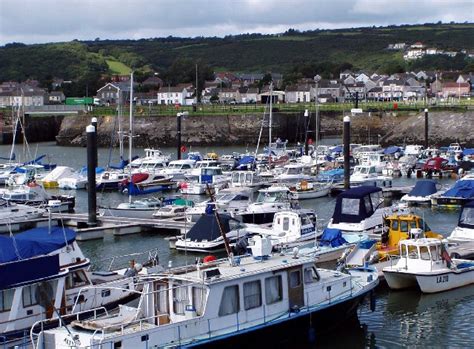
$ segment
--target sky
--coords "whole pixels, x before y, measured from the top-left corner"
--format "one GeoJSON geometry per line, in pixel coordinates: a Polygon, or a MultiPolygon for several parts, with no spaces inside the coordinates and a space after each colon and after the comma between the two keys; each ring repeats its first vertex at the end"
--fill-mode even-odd
{"type": "Polygon", "coordinates": [[[0,0],[0,46],[10,42],[35,43],[58,42],[73,40],[116,39],[135,39],[174,36],[184,37],[233,35],[245,33],[281,33],[290,28],[302,30],[345,28],[376,25],[376,26],[441,22],[474,22],[474,0],[0,0]]]}

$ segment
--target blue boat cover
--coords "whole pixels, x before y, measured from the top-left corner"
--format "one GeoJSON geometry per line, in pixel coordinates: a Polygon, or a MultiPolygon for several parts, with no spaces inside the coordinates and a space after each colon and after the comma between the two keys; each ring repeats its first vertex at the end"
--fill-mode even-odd
{"type": "Polygon", "coordinates": [[[371,202],[370,194],[377,192],[381,192],[382,188],[371,186],[359,186],[345,191],[338,195],[336,202],[334,213],[332,217],[334,223],[346,222],[349,223],[358,223],[372,215],[374,211],[373,205],[366,206],[366,201],[367,197],[371,202]],[[352,199],[356,199],[357,201],[352,202],[352,199]]]}
{"type": "Polygon", "coordinates": [[[431,180],[421,180],[417,182],[416,183],[414,187],[410,192],[409,195],[412,196],[416,196],[423,197],[428,196],[437,192],[436,183],[435,181],[431,180]]]}
{"type": "Polygon", "coordinates": [[[325,228],[321,237],[320,242],[320,246],[325,246],[338,247],[348,242],[342,237],[342,233],[340,229],[335,229],[325,228]]]}
{"type": "Polygon", "coordinates": [[[458,180],[452,188],[451,188],[441,195],[443,197],[452,197],[469,199],[472,198],[474,199],[474,180],[458,180]]]}
{"type": "Polygon", "coordinates": [[[244,165],[251,164],[255,162],[255,158],[253,156],[249,156],[245,155],[247,156],[243,156],[241,160],[240,160],[238,164],[239,166],[244,165]]]}
{"type": "Polygon", "coordinates": [[[72,243],[76,239],[76,234],[74,230],[57,226],[51,228],[51,233],[48,227],[42,227],[31,229],[21,233],[16,234],[12,237],[8,236],[0,236],[0,263],[4,263],[31,258],[36,256],[45,255],[61,248],[68,244],[72,243]]]}
{"type": "Polygon", "coordinates": [[[467,148],[463,150],[463,155],[465,156],[474,155],[474,148],[467,148]]]}
{"type": "MultiPolygon", "coordinates": [[[[212,241],[220,237],[221,235],[218,222],[214,214],[203,214],[192,227],[185,236],[193,241],[201,241],[203,240],[212,241]]],[[[228,215],[220,214],[219,216],[222,227],[224,233],[228,233],[230,230],[229,220],[235,220],[228,215]]]]}
{"type": "Polygon", "coordinates": [[[383,152],[383,154],[390,155],[390,154],[394,154],[398,152],[402,152],[401,151],[400,147],[396,146],[389,146],[391,147],[387,147],[383,152]]]}
{"type": "Polygon", "coordinates": [[[343,151],[343,147],[341,146],[336,146],[330,149],[331,153],[341,153],[343,151]]]}

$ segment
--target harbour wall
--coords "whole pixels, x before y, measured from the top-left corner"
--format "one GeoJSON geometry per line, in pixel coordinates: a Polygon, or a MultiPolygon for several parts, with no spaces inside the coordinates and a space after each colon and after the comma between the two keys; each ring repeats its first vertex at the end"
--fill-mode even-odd
{"type": "MultiPolygon", "coordinates": [[[[187,146],[228,145],[256,145],[262,128],[261,142],[265,145],[268,141],[268,116],[262,127],[262,115],[249,113],[236,115],[188,115],[182,121],[182,143],[187,146]]],[[[424,143],[424,112],[413,113],[365,113],[351,117],[351,141],[361,143],[375,143],[379,141],[384,144],[424,143]]],[[[51,141],[55,139],[58,145],[67,146],[86,146],[85,128],[90,123],[91,115],[56,116],[26,117],[26,134],[29,142],[51,141]]],[[[429,112],[429,130],[430,144],[439,146],[459,141],[467,146],[474,146],[474,111],[469,110],[464,112],[429,112]]],[[[177,125],[176,116],[139,116],[134,119],[134,144],[139,147],[149,147],[172,146],[176,145],[177,125]]],[[[306,122],[303,113],[285,113],[273,112],[272,132],[273,138],[288,139],[289,143],[303,142],[306,122]]],[[[118,118],[114,116],[98,116],[98,144],[104,147],[118,144],[118,133],[119,127],[118,118]]],[[[342,113],[322,112],[320,116],[321,129],[320,138],[340,138],[342,134],[342,113]]],[[[308,138],[314,139],[315,122],[313,112],[309,126],[308,138]]],[[[128,132],[128,117],[122,117],[123,131],[128,132]]],[[[10,128],[6,125],[2,130],[7,135],[10,128]]],[[[4,137],[4,144],[12,141],[4,137]]]]}

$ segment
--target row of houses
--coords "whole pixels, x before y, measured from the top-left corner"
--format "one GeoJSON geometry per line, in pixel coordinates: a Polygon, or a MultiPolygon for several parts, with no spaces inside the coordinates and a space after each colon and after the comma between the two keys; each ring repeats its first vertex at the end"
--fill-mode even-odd
{"type": "Polygon", "coordinates": [[[429,47],[425,45],[421,42],[416,42],[411,45],[405,43],[401,43],[389,44],[387,48],[389,50],[403,50],[404,52],[403,58],[407,61],[419,59],[425,56],[430,55],[446,55],[450,57],[454,57],[460,53],[465,54],[472,58],[474,57],[474,53],[470,51],[464,49],[459,51],[455,51],[445,50],[439,48],[433,47],[429,47]]]}

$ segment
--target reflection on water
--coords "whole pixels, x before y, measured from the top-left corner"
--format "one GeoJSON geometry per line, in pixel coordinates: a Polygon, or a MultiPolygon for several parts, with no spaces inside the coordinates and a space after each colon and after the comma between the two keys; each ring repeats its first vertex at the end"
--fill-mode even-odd
{"type": "MultiPolygon", "coordinates": [[[[296,347],[321,348],[367,348],[430,347],[453,347],[474,348],[474,286],[432,295],[422,295],[415,290],[393,292],[384,287],[377,290],[377,306],[375,312],[371,312],[366,302],[359,308],[358,320],[343,324],[340,329],[318,336],[315,344],[301,344],[296,347]]],[[[93,261],[97,261],[114,256],[149,250],[153,248],[158,248],[161,263],[167,265],[169,259],[174,265],[193,264],[197,254],[185,254],[169,250],[167,241],[163,238],[167,233],[159,230],[140,234],[118,237],[108,235],[102,240],[79,242],[84,254],[93,261]]],[[[86,162],[86,152],[84,148],[55,147],[52,143],[38,145],[37,154],[49,153],[54,162],[77,168],[82,167],[86,162]]],[[[441,211],[428,208],[418,208],[414,211],[423,217],[433,230],[447,236],[457,223],[459,211],[441,211]]],[[[301,201],[301,207],[312,208],[316,210],[322,226],[326,225],[333,212],[336,198],[327,197],[322,199],[301,201]]],[[[126,196],[116,193],[98,193],[98,205],[114,206],[126,200],[126,196]]],[[[86,212],[87,196],[85,191],[70,192],[76,196],[77,211],[86,212]]],[[[210,148],[193,148],[193,151],[227,153],[234,151],[245,151],[245,147],[225,148],[214,147],[210,148]]],[[[99,149],[99,164],[106,164],[109,153],[109,149],[99,149]]],[[[394,185],[412,185],[417,179],[394,179],[394,185]]],[[[274,346],[281,348],[294,348],[292,333],[286,342],[274,346]]],[[[8,154],[9,146],[0,146],[0,154],[8,154]]],[[[443,178],[442,183],[448,185],[455,181],[443,178]]],[[[174,149],[163,149],[164,152],[175,154],[174,149]]],[[[143,150],[137,150],[135,154],[143,154],[143,150]]],[[[114,157],[119,158],[115,152],[114,157]]]]}

